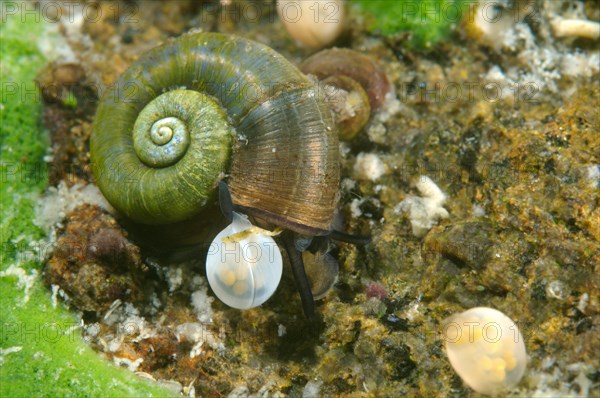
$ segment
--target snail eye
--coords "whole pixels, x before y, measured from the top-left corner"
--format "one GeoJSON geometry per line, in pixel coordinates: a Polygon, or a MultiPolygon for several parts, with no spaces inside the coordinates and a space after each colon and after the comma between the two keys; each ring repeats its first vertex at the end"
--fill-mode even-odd
{"type": "Polygon", "coordinates": [[[282,257],[277,245],[272,237],[254,231],[253,225],[249,222],[246,216],[234,212],[232,223],[220,232],[211,243],[206,261],[206,272],[208,281],[215,295],[228,306],[239,309],[249,309],[260,305],[270,298],[275,291],[280,281],[282,273],[282,257]]]}

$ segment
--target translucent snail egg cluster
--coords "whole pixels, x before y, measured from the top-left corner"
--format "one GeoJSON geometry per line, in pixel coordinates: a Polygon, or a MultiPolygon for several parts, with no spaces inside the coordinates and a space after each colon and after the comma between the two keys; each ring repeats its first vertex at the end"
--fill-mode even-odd
{"type": "Polygon", "coordinates": [[[514,322],[502,312],[491,308],[481,307],[476,307],[448,318],[444,323],[444,336],[447,354],[453,368],[466,384],[474,390],[484,394],[495,394],[505,389],[515,386],[521,379],[524,373],[526,365],[526,351],[522,335],[514,322]]]}
{"type": "Polygon", "coordinates": [[[273,238],[263,234],[253,232],[253,226],[244,215],[233,213],[233,222],[218,234],[211,244],[206,262],[207,279],[215,295],[228,306],[239,309],[249,309],[263,304],[275,291],[280,281],[282,273],[282,261],[281,254],[273,238]]]}

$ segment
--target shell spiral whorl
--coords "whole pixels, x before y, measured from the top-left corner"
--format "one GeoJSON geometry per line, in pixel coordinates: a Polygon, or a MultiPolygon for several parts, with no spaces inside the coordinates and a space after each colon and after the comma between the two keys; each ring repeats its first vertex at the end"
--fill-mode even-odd
{"type": "Polygon", "coordinates": [[[97,184],[112,205],[132,219],[145,224],[167,224],[187,219],[199,212],[214,195],[215,188],[223,173],[229,173],[229,186],[234,203],[247,208],[266,220],[300,232],[317,234],[329,229],[337,200],[339,177],[339,154],[336,129],[329,109],[313,82],[275,51],[261,44],[235,36],[213,33],[195,33],[182,36],[146,53],[125,72],[100,102],[93,126],[90,147],[93,169],[97,184]]]}
{"type": "MultiPolygon", "coordinates": [[[[191,143],[191,136],[196,137],[195,145],[199,141],[216,134],[215,139],[227,140],[228,122],[217,103],[202,93],[189,90],[174,90],[162,94],[150,102],[140,113],[133,127],[133,139],[134,149],[137,155],[143,163],[150,167],[158,168],[170,166],[178,162],[187,152],[191,143]],[[221,126],[210,124],[212,120],[220,122],[221,126]],[[215,132],[210,131],[215,128],[215,132]]],[[[202,148],[192,148],[192,150],[202,150],[202,148]]]]}

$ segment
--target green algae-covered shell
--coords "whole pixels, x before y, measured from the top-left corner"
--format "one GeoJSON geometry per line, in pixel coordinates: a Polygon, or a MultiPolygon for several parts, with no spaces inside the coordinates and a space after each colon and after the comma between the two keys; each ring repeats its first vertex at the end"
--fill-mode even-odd
{"type": "Polygon", "coordinates": [[[133,220],[148,224],[165,224],[184,220],[198,213],[213,196],[217,182],[226,174],[234,203],[246,209],[249,213],[298,232],[316,234],[329,230],[337,200],[339,177],[339,160],[337,134],[330,111],[314,83],[284,58],[269,47],[240,37],[214,33],[194,33],[182,36],[146,53],[123,74],[101,100],[92,129],[91,148],[92,167],[97,184],[110,203],[133,220]]]}

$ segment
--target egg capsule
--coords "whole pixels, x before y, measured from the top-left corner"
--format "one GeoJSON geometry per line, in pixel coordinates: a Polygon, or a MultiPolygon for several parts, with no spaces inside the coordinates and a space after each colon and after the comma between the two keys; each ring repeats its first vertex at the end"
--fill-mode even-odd
{"type": "Polygon", "coordinates": [[[345,4],[343,0],[315,0],[310,2],[302,0],[277,0],[277,10],[281,20],[291,36],[306,47],[315,49],[324,47],[332,43],[339,37],[343,30],[345,19],[345,4]]]}
{"type": "Polygon", "coordinates": [[[506,315],[495,309],[483,307],[477,307],[452,316],[445,320],[443,333],[447,355],[453,368],[466,384],[478,393],[492,395],[513,387],[520,381],[524,373],[526,365],[526,351],[522,335],[514,322],[506,315]]]}
{"type": "Polygon", "coordinates": [[[208,281],[215,295],[228,306],[239,309],[249,309],[260,305],[270,298],[275,291],[280,281],[282,273],[282,259],[281,254],[273,238],[260,232],[265,232],[253,226],[245,215],[233,212],[233,222],[220,232],[211,243],[206,261],[206,272],[208,281]]]}

